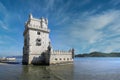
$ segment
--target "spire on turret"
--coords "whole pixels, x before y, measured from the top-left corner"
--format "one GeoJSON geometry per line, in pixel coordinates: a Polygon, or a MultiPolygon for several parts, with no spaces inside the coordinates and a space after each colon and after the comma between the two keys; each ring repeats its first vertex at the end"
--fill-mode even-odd
{"type": "Polygon", "coordinates": [[[44,21],[44,17],[42,15],[41,20],[43,23],[44,21]]]}
{"type": "Polygon", "coordinates": [[[45,22],[48,26],[48,20],[49,19],[45,18],[45,22]]]}
{"type": "Polygon", "coordinates": [[[29,17],[29,19],[33,18],[32,14],[30,12],[29,17]]]}

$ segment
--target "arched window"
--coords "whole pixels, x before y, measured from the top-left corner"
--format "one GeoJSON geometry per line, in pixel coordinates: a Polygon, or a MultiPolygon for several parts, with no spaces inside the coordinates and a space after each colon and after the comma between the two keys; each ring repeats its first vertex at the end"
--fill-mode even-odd
{"type": "Polygon", "coordinates": [[[69,58],[66,59],[69,60],[69,58]]]}
{"type": "Polygon", "coordinates": [[[63,60],[61,58],[58,60],[63,60]]]}

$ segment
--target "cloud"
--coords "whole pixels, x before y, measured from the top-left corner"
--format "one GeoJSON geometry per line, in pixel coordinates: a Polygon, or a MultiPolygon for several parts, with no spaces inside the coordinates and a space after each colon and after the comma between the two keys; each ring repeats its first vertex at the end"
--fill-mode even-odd
{"type": "Polygon", "coordinates": [[[119,42],[117,41],[120,36],[119,30],[120,32],[120,28],[119,24],[120,26],[119,20],[120,22],[120,11],[118,10],[106,10],[108,11],[104,11],[96,14],[93,13],[84,15],[86,14],[82,13],[83,15],[84,16],[80,15],[79,14],[78,18],[75,18],[71,21],[74,21],[70,24],[66,26],[69,26],[64,29],[66,31],[64,31],[66,35],[62,35],[63,37],[63,41],[66,43],[63,45],[73,45],[73,46],[78,48],[76,49],[83,52],[87,51],[90,52],[96,50],[96,51],[109,52],[115,51],[119,49],[120,47],[118,46],[119,44],[119,42]],[[65,39],[66,37],[67,39],[66,41],[65,39]],[[109,40],[110,38],[110,42],[109,40]],[[67,44],[66,42],[67,41],[67,44]],[[114,44],[111,44],[112,43],[114,44]]]}
{"type": "Polygon", "coordinates": [[[46,4],[45,10],[47,11],[52,10],[54,9],[55,1],[57,0],[45,0],[46,4]]]}
{"type": "Polygon", "coordinates": [[[2,29],[7,30],[8,30],[8,28],[6,24],[4,22],[0,21],[0,25],[2,29]]]}
{"type": "Polygon", "coordinates": [[[115,21],[115,20],[119,15],[120,12],[118,11],[106,11],[108,12],[103,12],[99,14],[93,15],[86,15],[85,18],[81,18],[81,17],[75,20],[72,21],[74,21],[70,28],[71,28],[70,32],[71,36],[73,36],[75,38],[79,38],[83,40],[85,40],[89,43],[95,43],[97,41],[101,40],[102,37],[104,37],[104,34],[102,30],[103,29],[106,27],[108,27],[111,23],[115,21]]]}
{"type": "MultiPolygon", "coordinates": [[[[21,19],[23,21],[22,19],[23,19],[23,17],[21,17],[22,14],[19,13],[19,11],[17,12],[12,9],[12,11],[11,10],[8,10],[8,6],[4,5],[2,2],[0,2],[0,28],[3,29],[4,31],[10,31],[10,32],[14,32],[15,30],[14,29],[16,29],[16,26],[15,25],[17,25],[17,23],[20,23],[21,22],[21,19]],[[14,26],[13,25],[14,24],[14,26]],[[16,24],[15,24],[16,23],[16,24]],[[11,29],[12,28],[12,29],[11,29]]],[[[9,4],[8,4],[9,5],[9,4]]],[[[11,7],[12,8],[12,7],[11,7]]]]}
{"type": "Polygon", "coordinates": [[[0,19],[1,17],[0,22],[0,27],[5,30],[8,30],[8,26],[6,24],[6,18],[8,17],[8,13],[6,8],[0,1],[0,16],[1,14],[0,19]]]}
{"type": "Polygon", "coordinates": [[[120,51],[119,48],[120,50],[120,45],[119,47],[120,43],[119,45],[120,42],[120,41],[119,41],[120,37],[116,37],[118,38],[108,39],[107,41],[107,39],[100,42],[101,43],[94,44],[94,46],[89,49],[89,52],[98,51],[102,52],[100,51],[108,53],[110,52],[113,52],[120,51]]]}

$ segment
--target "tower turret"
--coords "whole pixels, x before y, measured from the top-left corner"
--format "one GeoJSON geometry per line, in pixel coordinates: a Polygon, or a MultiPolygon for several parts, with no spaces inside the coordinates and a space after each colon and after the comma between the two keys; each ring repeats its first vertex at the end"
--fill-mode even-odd
{"type": "Polygon", "coordinates": [[[45,20],[46,25],[48,25],[48,19],[46,17],[45,20]]]}
{"type": "Polygon", "coordinates": [[[29,15],[29,19],[32,19],[33,17],[31,13],[29,15]]]}

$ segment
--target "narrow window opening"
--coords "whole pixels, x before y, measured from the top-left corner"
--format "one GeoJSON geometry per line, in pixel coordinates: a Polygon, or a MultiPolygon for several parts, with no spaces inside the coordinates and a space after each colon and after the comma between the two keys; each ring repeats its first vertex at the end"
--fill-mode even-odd
{"type": "Polygon", "coordinates": [[[40,35],[40,32],[37,32],[38,35],[40,35]]]}
{"type": "Polygon", "coordinates": [[[36,45],[39,46],[41,45],[41,39],[37,38],[39,39],[36,39],[36,45]]]}
{"type": "Polygon", "coordinates": [[[54,59],[57,60],[57,58],[54,59]]]}
{"type": "Polygon", "coordinates": [[[58,60],[63,60],[61,58],[58,60]]]}
{"type": "Polygon", "coordinates": [[[66,59],[69,60],[69,58],[66,59]]]}

